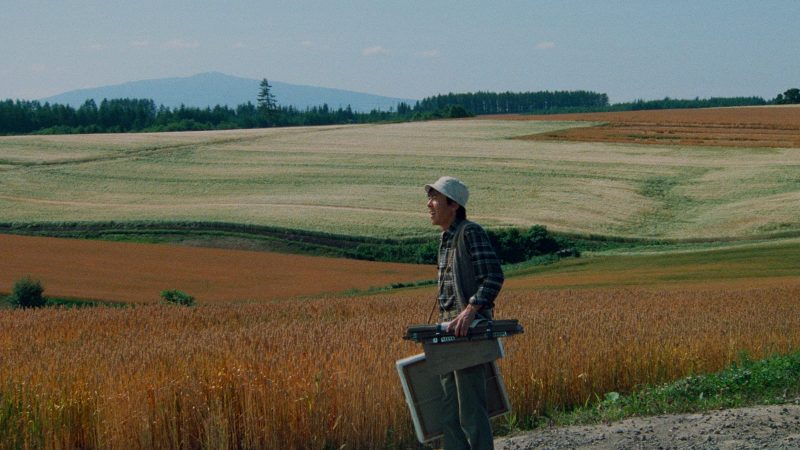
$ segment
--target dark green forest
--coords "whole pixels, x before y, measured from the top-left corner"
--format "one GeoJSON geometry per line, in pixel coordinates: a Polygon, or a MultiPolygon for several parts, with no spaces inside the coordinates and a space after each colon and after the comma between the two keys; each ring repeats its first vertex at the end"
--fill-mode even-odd
{"type": "Polygon", "coordinates": [[[396,117],[396,113],[375,110],[369,113],[356,113],[349,108],[331,109],[326,105],[299,111],[291,107],[280,107],[266,112],[250,102],[235,107],[219,106],[203,108],[182,106],[174,109],[156,105],[152,99],[105,99],[98,105],[91,99],[76,109],[66,105],[43,103],[36,101],[18,101],[7,100],[0,103],[0,134],[45,134],[142,132],[209,130],[337,124],[344,123],[361,123],[390,120],[396,117]]]}
{"type": "Polygon", "coordinates": [[[433,112],[442,110],[452,105],[461,105],[470,113],[476,115],[501,114],[528,114],[551,110],[565,110],[573,108],[604,108],[609,106],[608,95],[599,93],[586,91],[540,91],[518,93],[506,92],[502,93],[484,92],[439,95],[421,100],[414,107],[414,112],[433,112]]]}
{"type": "Polygon", "coordinates": [[[333,109],[326,105],[300,110],[290,106],[282,106],[269,91],[270,85],[264,80],[255,105],[249,102],[233,108],[219,105],[205,108],[183,106],[172,108],[157,105],[151,99],[103,99],[98,106],[94,100],[88,100],[77,109],[68,105],[44,103],[38,101],[10,100],[0,101],[0,135],[185,131],[321,125],[442,119],[497,114],[541,114],[711,107],[800,103],[800,92],[796,88],[788,90],[769,101],[759,97],[745,97],[645,100],[610,105],[606,94],[587,91],[571,91],[507,92],[501,93],[485,92],[438,95],[420,100],[413,105],[401,102],[396,109],[385,111],[356,112],[349,107],[333,109]]]}

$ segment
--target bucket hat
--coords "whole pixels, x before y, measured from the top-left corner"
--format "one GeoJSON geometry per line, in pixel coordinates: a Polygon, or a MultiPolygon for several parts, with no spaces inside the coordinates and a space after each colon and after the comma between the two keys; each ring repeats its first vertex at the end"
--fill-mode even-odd
{"type": "Polygon", "coordinates": [[[463,182],[456,178],[448,176],[442,176],[437,181],[432,184],[427,184],[424,186],[427,193],[432,189],[436,190],[465,208],[468,200],[469,194],[468,188],[463,182]]]}

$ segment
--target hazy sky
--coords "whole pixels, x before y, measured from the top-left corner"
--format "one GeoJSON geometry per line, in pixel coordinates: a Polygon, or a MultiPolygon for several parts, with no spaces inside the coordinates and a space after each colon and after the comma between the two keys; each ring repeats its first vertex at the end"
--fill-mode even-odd
{"type": "Polygon", "coordinates": [[[35,99],[75,89],[146,79],[190,75],[213,70],[242,77],[345,89],[403,98],[421,98],[439,93],[477,91],[590,90],[607,93],[612,102],[642,99],[758,95],[769,99],[791,87],[800,87],[800,1],[673,1],[479,1],[407,0],[385,1],[214,1],[130,0],[74,1],[0,0],[0,98],[35,99]]]}

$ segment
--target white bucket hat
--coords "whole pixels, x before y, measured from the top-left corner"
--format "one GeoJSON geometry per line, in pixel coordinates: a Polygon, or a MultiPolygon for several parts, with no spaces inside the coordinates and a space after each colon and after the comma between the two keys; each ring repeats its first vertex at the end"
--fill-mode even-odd
{"type": "Polygon", "coordinates": [[[427,184],[424,186],[427,193],[432,189],[436,190],[457,203],[463,207],[466,207],[469,195],[469,191],[465,184],[456,178],[448,176],[442,176],[434,184],[427,184]]]}

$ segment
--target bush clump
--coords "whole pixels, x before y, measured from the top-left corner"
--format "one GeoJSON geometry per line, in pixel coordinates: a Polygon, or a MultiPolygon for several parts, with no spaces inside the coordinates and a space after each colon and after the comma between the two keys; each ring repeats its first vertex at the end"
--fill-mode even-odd
{"type": "Polygon", "coordinates": [[[195,301],[194,297],[182,291],[175,289],[170,290],[165,290],[161,292],[161,297],[166,303],[186,306],[195,306],[195,301]]]}
{"type": "Polygon", "coordinates": [[[10,298],[10,302],[14,307],[21,308],[32,308],[41,307],[46,304],[46,300],[43,295],[44,289],[40,281],[32,278],[30,275],[26,275],[15,282],[10,298]]]}
{"type": "MultiPolygon", "coordinates": [[[[503,263],[515,263],[525,261],[541,255],[558,254],[565,251],[563,244],[549,234],[545,226],[535,225],[525,231],[514,228],[499,230],[488,230],[487,233],[498,256],[503,263]]],[[[567,252],[562,256],[577,256],[577,250],[567,252]]]]}

